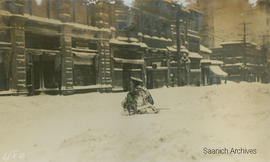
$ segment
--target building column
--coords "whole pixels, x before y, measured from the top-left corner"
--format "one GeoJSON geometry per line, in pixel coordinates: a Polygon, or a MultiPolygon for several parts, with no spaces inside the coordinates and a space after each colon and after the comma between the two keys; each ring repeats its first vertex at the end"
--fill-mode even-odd
{"type": "MultiPolygon", "coordinates": [[[[7,20],[10,18],[7,16],[0,15],[0,53],[0,64],[4,65],[3,66],[0,70],[4,73],[0,74],[2,77],[4,76],[4,78],[2,78],[2,82],[4,82],[5,83],[1,83],[0,87],[2,87],[2,91],[4,86],[5,88],[3,89],[8,90],[9,88],[9,80],[11,72],[10,70],[11,64],[10,66],[11,60],[10,61],[11,54],[11,50],[10,35],[10,31],[9,33],[10,27],[7,20]]],[[[1,80],[1,77],[0,79],[1,80]]]]}
{"type": "MultiPolygon", "coordinates": [[[[61,86],[62,94],[64,95],[68,95],[73,93],[73,64],[72,45],[72,39],[71,35],[72,31],[72,27],[70,25],[64,24],[61,27],[60,45],[61,47],[61,86]]],[[[72,4],[71,0],[60,0],[59,3],[58,9],[59,15],[58,15],[60,20],[65,23],[66,22],[71,22],[72,20],[72,15],[71,17],[72,9],[72,4]]]]}
{"type": "Polygon", "coordinates": [[[143,83],[145,86],[146,88],[147,86],[147,79],[146,70],[146,66],[145,55],[147,51],[145,50],[143,51],[142,52],[142,60],[144,60],[144,63],[142,65],[142,77],[143,83]]]}
{"type": "Polygon", "coordinates": [[[96,13],[95,12],[96,16],[96,26],[99,28],[109,28],[110,26],[110,19],[111,11],[110,6],[107,2],[103,1],[99,1],[96,5],[96,11],[95,9],[96,13]]]}
{"type": "Polygon", "coordinates": [[[112,90],[112,83],[111,66],[111,54],[110,43],[107,41],[101,41],[99,47],[99,77],[99,83],[97,83],[101,85],[100,93],[101,92],[111,92],[112,90]]]}
{"type": "Polygon", "coordinates": [[[166,63],[168,68],[167,73],[167,86],[168,88],[171,84],[170,73],[171,73],[170,64],[170,54],[169,50],[166,54],[166,63]]]}
{"type": "Polygon", "coordinates": [[[25,46],[25,36],[24,25],[26,20],[24,17],[20,16],[14,16],[10,17],[10,25],[11,29],[10,31],[10,35],[12,46],[11,67],[11,71],[12,75],[11,77],[12,81],[10,83],[10,88],[14,90],[18,93],[25,93],[27,92],[26,85],[26,65],[25,46]]]}
{"type": "Polygon", "coordinates": [[[114,53],[115,51],[113,46],[112,45],[111,43],[110,46],[110,59],[111,63],[110,68],[111,66],[111,72],[112,86],[112,90],[113,90],[115,83],[115,79],[114,64],[114,53]]]}
{"type": "Polygon", "coordinates": [[[72,10],[72,4],[71,0],[58,0],[56,1],[60,1],[58,8],[59,16],[58,14],[59,19],[63,22],[71,22],[72,20],[72,14],[71,16],[72,10]]]}
{"type": "Polygon", "coordinates": [[[60,39],[61,51],[61,65],[62,63],[61,72],[62,84],[61,89],[64,95],[72,94],[73,92],[73,64],[72,45],[72,38],[70,34],[72,30],[72,27],[67,25],[63,25],[61,28],[61,32],[62,34],[60,39]]]}

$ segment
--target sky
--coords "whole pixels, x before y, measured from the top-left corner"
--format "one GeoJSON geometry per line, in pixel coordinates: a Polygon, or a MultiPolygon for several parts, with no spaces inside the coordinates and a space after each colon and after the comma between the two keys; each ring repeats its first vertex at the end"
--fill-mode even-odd
{"type": "Polygon", "coordinates": [[[253,6],[257,6],[256,5],[257,0],[249,0],[249,3],[253,5],[253,6]]]}
{"type": "Polygon", "coordinates": [[[132,6],[132,4],[134,0],[124,0],[124,3],[128,6],[132,6]]]}
{"type": "Polygon", "coordinates": [[[42,1],[43,0],[35,0],[38,5],[40,5],[42,1]]]}

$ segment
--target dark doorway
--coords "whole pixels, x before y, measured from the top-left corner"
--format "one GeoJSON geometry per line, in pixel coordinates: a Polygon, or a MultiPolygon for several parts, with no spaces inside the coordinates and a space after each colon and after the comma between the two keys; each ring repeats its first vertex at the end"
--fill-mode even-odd
{"type": "Polygon", "coordinates": [[[34,56],[33,59],[33,74],[34,88],[35,90],[40,89],[38,90],[49,89],[56,89],[60,85],[58,77],[59,73],[56,69],[56,56],[45,55],[42,55],[38,56],[34,56]]]}

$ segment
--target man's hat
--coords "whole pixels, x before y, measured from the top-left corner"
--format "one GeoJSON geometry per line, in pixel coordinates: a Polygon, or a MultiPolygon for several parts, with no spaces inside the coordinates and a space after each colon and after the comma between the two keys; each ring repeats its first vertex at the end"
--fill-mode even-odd
{"type": "Polygon", "coordinates": [[[137,82],[142,83],[144,82],[140,79],[135,77],[130,77],[131,80],[137,82]]]}

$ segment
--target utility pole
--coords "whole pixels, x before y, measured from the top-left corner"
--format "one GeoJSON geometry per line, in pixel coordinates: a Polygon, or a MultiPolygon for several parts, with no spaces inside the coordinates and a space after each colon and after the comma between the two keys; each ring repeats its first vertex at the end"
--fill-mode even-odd
{"type": "Polygon", "coordinates": [[[177,5],[176,12],[176,21],[175,19],[176,27],[176,35],[177,51],[177,56],[178,72],[178,86],[182,85],[181,84],[181,60],[180,62],[181,57],[180,48],[181,50],[180,35],[180,23],[179,18],[180,20],[181,6],[179,5],[177,5]]]}
{"type": "Polygon", "coordinates": [[[262,36],[263,42],[261,53],[262,55],[261,61],[264,67],[264,70],[263,75],[266,75],[261,77],[265,78],[262,81],[266,83],[270,82],[269,81],[269,79],[267,75],[268,75],[267,73],[269,66],[268,68],[269,64],[268,66],[269,52],[269,40],[270,34],[269,36],[269,31],[266,32],[268,33],[262,36]]]}
{"type": "Polygon", "coordinates": [[[241,24],[239,25],[243,25],[243,61],[242,59],[243,63],[242,76],[244,78],[242,78],[245,82],[246,78],[246,69],[247,61],[246,56],[247,58],[246,54],[247,56],[246,46],[247,48],[247,34],[248,36],[247,31],[247,25],[252,24],[250,23],[246,23],[245,21],[241,24]]]}

